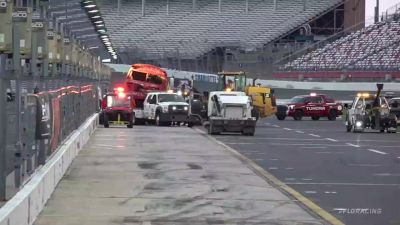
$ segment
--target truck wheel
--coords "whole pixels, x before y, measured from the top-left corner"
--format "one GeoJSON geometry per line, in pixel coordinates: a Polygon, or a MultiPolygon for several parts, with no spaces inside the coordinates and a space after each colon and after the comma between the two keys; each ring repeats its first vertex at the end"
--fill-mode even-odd
{"type": "Polygon", "coordinates": [[[144,125],[145,124],[145,120],[143,119],[141,119],[135,118],[134,125],[144,125]]]}
{"type": "Polygon", "coordinates": [[[296,110],[294,116],[293,115],[294,120],[301,120],[304,115],[303,111],[301,110],[296,110]]]}
{"type": "Polygon", "coordinates": [[[109,128],[109,126],[108,122],[106,122],[108,123],[104,122],[104,128],[109,128]]]}
{"type": "Polygon", "coordinates": [[[256,118],[256,120],[257,122],[260,117],[260,112],[257,108],[253,108],[251,112],[251,116],[256,118]]]}
{"type": "Polygon", "coordinates": [[[127,124],[127,128],[133,128],[133,124],[129,124],[128,126],[127,124]]]}
{"type": "Polygon", "coordinates": [[[329,113],[328,118],[331,122],[332,121],[336,120],[337,116],[337,111],[335,110],[330,110],[329,113]]]}
{"type": "Polygon", "coordinates": [[[276,115],[277,119],[280,120],[285,120],[286,116],[284,115],[276,115]]]}
{"type": "Polygon", "coordinates": [[[212,123],[210,122],[208,133],[208,134],[213,135],[217,135],[220,133],[213,130],[215,129],[212,127],[214,127],[212,123]]]}
{"type": "Polygon", "coordinates": [[[313,116],[311,117],[313,121],[314,120],[315,121],[320,119],[320,117],[318,116],[313,116]]]}
{"type": "Polygon", "coordinates": [[[347,132],[351,132],[352,128],[352,126],[350,122],[348,121],[347,120],[346,130],[347,132]]]}
{"type": "Polygon", "coordinates": [[[155,121],[156,126],[163,126],[163,124],[160,120],[160,116],[158,112],[157,114],[156,112],[155,121]]]}

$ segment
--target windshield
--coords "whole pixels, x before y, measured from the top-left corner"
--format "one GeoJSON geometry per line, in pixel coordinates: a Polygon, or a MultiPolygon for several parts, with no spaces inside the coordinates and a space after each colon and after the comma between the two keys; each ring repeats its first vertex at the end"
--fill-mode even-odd
{"type": "Polygon", "coordinates": [[[185,102],[184,98],[182,96],[175,94],[160,94],[158,97],[158,101],[161,102],[185,102]]]}
{"type": "Polygon", "coordinates": [[[130,97],[125,97],[121,98],[116,96],[107,96],[107,107],[129,107],[130,105],[130,97]]]}
{"type": "Polygon", "coordinates": [[[306,98],[304,97],[295,97],[291,99],[290,98],[289,103],[305,103],[306,98]]]}

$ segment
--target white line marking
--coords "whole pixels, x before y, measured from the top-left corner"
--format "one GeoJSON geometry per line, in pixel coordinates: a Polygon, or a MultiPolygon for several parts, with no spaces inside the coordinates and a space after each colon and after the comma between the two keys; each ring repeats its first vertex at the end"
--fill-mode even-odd
{"type": "Polygon", "coordinates": [[[373,152],[384,155],[388,154],[386,152],[378,151],[380,150],[371,149],[367,149],[368,151],[373,152]]]}
{"type": "Polygon", "coordinates": [[[322,137],[319,135],[313,134],[309,134],[310,136],[317,137],[322,137]]]}
{"type": "Polygon", "coordinates": [[[281,126],[275,125],[271,125],[274,127],[279,128],[281,126]]]}
{"type": "Polygon", "coordinates": [[[294,185],[330,185],[347,186],[395,186],[400,187],[400,183],[394,184],[387,184],[375,183],[377,184],[371,183],[322,183],[308,182],[310,183],[302,182],[291,182],[293,183],[288,182],[285,184],[294,185]]]}
{"type": "Polygon", "coordinates": [[[360,145],[355,145],[350,143],[346,143],[346,145],[358,148],[360,148],[360,145]]]}
{"type": "Polygon", "coordinates": [[[400,159],[400,157],[396,157],[399,159],[400,159]]]}
{"type": "Polygon", "coordinates": [[[272,125],[269,123],[265,123],[265,125],[272,125]]]}
{"type": "Polygon", "coordinates": [[[330,152],[324,151],[326,152],[314,152],[317,154],[344,154],[344,152],[330,152]]]}
{"type": "Polygon", "coordinates": [[[279,168],[275,167],[270,167],[267,169],[272,170],[277,170],[279,168]]]}
{"type": "Polygon", "coordinates": [[[378,174],[373,174],[373,176],[382,176],[386,177],[389,176],[393,176],[397,177],[400,176],[400,174],[385,173],[376,173],[378,174]]]}
{"type": "Polygon", "coordinates": [[[339,142],[337,140],[330,138],[325,138],[326,140],[334,142],[339,142]]]}
{"type": "Polygon", "coordinates": [[[288,128],[283,128],[284,130],[288,130],[289,131],[293,129],[288,128]]]}
{"type": "Polygon", "coordinates": [[[310,181],[314,179],[310,178],[302,178],[301,180],[306,181],[310,181]]]}
{"type": "Polygon", "coordinates": [[[295,169],[290,167],[288,168],[284,168],[287,170],[293,170],[295,169]]]}
{"type": "Polygon", "coordinates": [[[280,159],[272,158],[274,159],[269,159],[273,161],[278,161],[280,159]]]}
{"type": "Polygon", "coordinates": [[[380,164],[348,164],[348,166],[353,166],[368,167],[378,167],[382,165],[380,164]]]}
{"type": "Polygon", "coordinates": [[[328,147],[324,147],[323,146],[319,147],[299,147],[302,149],[325,149],[328,147]]]}
{"type": "Polygon", "coordinates": [[[310,194],[316,194],[318,192],[316,191],[306,191],[303,193],[310,194]]]}
{"type": "Polygon", "coordinates": [[[294,178],[284,178],[285,180],[290,181],[294,181],[296,179],[294,178]]]}
{"type": "Polygon", "coordinates": [[[304,132],[302,131],[296,131],[296,133],[304,134],[304,132]]]}
{"type": "Polygon", "coordinates": [[[323,193],[328,194],[336,194],[338,192],[334,191],[326,191],[323,193]]]}

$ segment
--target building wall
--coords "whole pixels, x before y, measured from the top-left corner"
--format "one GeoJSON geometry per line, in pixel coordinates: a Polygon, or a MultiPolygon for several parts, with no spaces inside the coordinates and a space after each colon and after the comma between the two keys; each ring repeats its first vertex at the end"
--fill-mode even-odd
{"type": "Polygon", "coordinates": [[[348,0],[345,2],[344,9],[344,29],[347,29],[352,27],[355,26],[354,29],[355,31],[364,27],[365,19],[365,0],[348,0]],[[359,24],[356,27],[355,25],[359,24]]]}

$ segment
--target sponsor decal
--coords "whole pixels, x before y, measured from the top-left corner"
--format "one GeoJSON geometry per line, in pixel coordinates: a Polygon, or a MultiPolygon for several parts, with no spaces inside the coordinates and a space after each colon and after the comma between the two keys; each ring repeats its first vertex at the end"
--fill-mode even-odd
{"type": "Polygon", "coordinates": [[[306,107],[306,110],[313,111],[320,111],[325,110],[325,107],[321,106],[323,107],[319,106],[315,106],[317,107],[306,107]]]}

